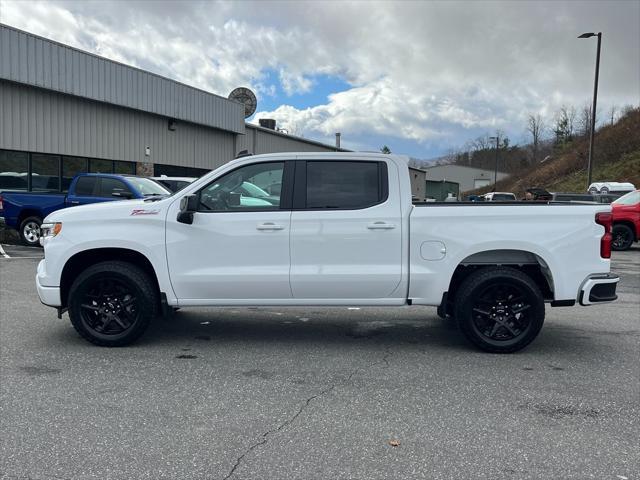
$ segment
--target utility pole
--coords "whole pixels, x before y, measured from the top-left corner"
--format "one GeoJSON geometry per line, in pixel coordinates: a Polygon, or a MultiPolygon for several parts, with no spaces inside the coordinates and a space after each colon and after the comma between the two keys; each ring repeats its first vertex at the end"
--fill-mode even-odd
{"type": "Polygon", "coordinates": [[[590,139],[589,144],[588,169],[587,191],[592,182],[593,157],[594,139],[596,116],[597,94],[598,89],[599,69],[601,46],[602,33],[598,32],[597,34],[593,33],[584,33],[577,38],[589,38],[597,35],[597,47],[595,71],[594,88],[592,110],[591,114],[590,139]]]}
{"type": "Polygon", "coordinates": [[[495,163],[494,182],[494,186],[493,190],[495,193],[496,189],[497,178],[498,168],[498,159],[499,139],[499,134],[494,137],[489,137],[490,140],[494,140],[496,141],[495,154],[495,163]]]}

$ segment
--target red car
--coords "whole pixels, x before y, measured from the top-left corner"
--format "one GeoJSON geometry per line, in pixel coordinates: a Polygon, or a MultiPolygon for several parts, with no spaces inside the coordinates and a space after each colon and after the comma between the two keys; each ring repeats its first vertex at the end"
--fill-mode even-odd
{"type": "Polygon", "coordinates": [[[640,190],[634,190],[612,202],[613,225],[612,234],[613,238],[612,243],[613,250],[626,250],[630,248],[632,244],[640,239],[640,190]]]}

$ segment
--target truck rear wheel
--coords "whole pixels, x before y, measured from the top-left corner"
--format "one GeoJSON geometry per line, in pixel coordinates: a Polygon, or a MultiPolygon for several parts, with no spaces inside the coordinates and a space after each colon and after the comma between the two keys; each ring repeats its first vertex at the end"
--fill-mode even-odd
{"type": "Polygon", "coordinates": [[[21,240],[25,245],[30,246],[39,246],[40,232],[40,227],[42,223],[42,218],[35,216],[31,216],[24,219],[20,224],[19,233],[21,240]]]}
{"type": "Polygon", "coordinates": [[[158,302],[158,294],[154,283],[145,272],[136,266],[126,262],[116,261],[107,261],[89,267],[77,277],[70,289],[68,305],[71,323],[80,335],[91,343],[101,346],[116,347],[131,344],[143,334],[156,314],[158,302]]]}
{"type": "Polygon", "coordinates": [[[470,342],[485,351],[496,353],[511,353],[523,349],[536,338],[544,322],[545,310],[543,295],[534,281],[527,275],[515,269],[506,267],[489,267],[478,270],[467,277],[461,285],[456,296],[455,305],[455,316],[459,329],[470,342]]]}

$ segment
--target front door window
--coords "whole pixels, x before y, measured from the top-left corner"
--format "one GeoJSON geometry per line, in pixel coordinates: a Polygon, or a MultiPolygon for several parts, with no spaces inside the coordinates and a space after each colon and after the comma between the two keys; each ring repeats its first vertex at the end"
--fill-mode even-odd
{"type": "Polygon", "coordinates": [[[273,162],[248,165],[237,169],[224,175],[203,189],[200,194],[200,211],[207,212],[249,211],[256,210],[279,210],[281,197],[280,186],[283,178],[284,162],[273,162]]]}

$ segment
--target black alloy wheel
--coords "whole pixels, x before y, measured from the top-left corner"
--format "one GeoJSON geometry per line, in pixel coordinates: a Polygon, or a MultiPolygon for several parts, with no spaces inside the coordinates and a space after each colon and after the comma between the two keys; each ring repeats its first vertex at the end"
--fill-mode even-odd
{"type": "Polygon", "coordinates": [[[94,277],[85,290],[81,305],[81,319],[84,326],[98,335],[115,336],[123,334],[137,322],[139,317],[139,305],[135,290],[127,280],[114,275],[102,277],[94,277]]]}
{"type": "Polygon", "coordinates": [[[531,302],[523,288],[517,285],[504,283],[495,283],[490,285],[481,292],[475,301],[473,307],[473,327],[477,334],[484,336],[487,341],[499,344],[517,339],[523,336],[531,326],[531,318],[528,311],[531,307],[531,302]]]}
{"type": "Polygon", "coordinates": [[[613,226],[612,233],[612,249],[616,251],[622,251],[626,250],[630,248],[634,240],[634,236],[632,230],[626,225],[622,224],[618,224],[613,226]]]}
{"type": "Polygon", "coordinates": [[[148,274],[137,266],[130,263],[119,261],[106,261],[91,266],[78,275],[70,289],[68,298],[69,316],[74,327],[82,337],[96,345],[114,347],[127,345],[133,342],[143,334],[158,311],[159,297],[157,285],[148,274]]]}
{"type": "Polygon", "coordinates": [[[454,317],[460,330],[471,343],[486,351],[496,353],[511,353],[522,349],[534,340],[543,326],[545,313],[544,298],[537,284],[526,274],[516,268],[495,266],[481,268],[468,275],[455,293],[454,308],[454,317]]]}

